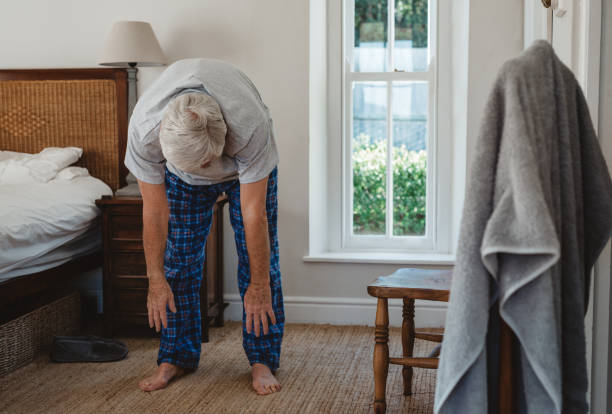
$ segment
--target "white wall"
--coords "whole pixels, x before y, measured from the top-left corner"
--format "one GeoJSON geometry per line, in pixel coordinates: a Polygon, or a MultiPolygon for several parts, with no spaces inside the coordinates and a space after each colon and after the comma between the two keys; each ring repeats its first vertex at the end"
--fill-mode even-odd
{"type": "MultiPolygon", "coordinates": [[[[229,61],[243,69],[258,87],[274,118],[281,162],[279,168],[279,215],[281,259],[288,320],[364,323],[374,321],[374,307],[366,292],[366,285],[377,276],[392,273],[399,265],[328,263],[304,263],[301,258],[308,253],[309,83],[309,2],[305,0],[196,0],[167,1],[155,0],[105,1],[79,0],[22,0],[3,3],[0,19],[0,68],[67,67],[94,67],[111,23],[117,20],[142,20],[151,22],[162,47],[170,61],[190,57],[211,57],[229,61]]],[[[470,59],[468,103],[473,110],[467,124],[468,141],[473,136],[489,85],[500,64],[508,55],[505,42],[520,51],[522,31],[521,2],[504,2],[503,6],[484,0],[472,0],[470,4],[470,22],[482,25],[481,31],[470,29],[470,59]],[[496,51],[495,42],[506,52],[496,51]]],[[[237,293],[231,229],[226,228],[226,293],[233,304],[229,313],[236,316],[237,293]]],[[[440,325],[444,319],[443,311],[421,307],[417,309],[417,324],[440,325]],[[428,319],[419,319],[419,315],[428,315],[428,319]]],[[[140,72],[139,91],[145,90],[163,68],[143,68],[140,72]]],[[[397,321],[399,307],[392,309],[393,320],[397,321]]]]}
{"type": "Polygon", "coordinates": [[[486,100],[501,65],[507,60],[518,55],[523,49],[523,4],[518,1],[504,1],[470,0],[470,35],[468,88],[469,92],[467,125],[468,147],[468,162],[483,115],[486,100]]]}

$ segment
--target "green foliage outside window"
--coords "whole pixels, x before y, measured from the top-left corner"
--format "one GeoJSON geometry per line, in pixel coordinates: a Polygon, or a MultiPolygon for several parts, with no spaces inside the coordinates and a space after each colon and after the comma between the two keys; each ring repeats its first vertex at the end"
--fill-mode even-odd
{"type": "Polygon", "coordinates": [[[369,42],[384,41],[387,37],[387,2],[379,0],[355,0],[355,46],[359,46],[360,42],[369,42]]]}
{"type": "Polygon", "coordinates": [[[428,21],[428,0],[396,0],[396,9],[395,22],[396,26],[395,33],[396,40],[413,40],[412,47],[419,48],[423,48],[427,47],[428,33],[427,25],[428,21]]]}
{"type": "Polygon", "coordinates": [[[428,4],[428,0],[355,0],[355,46],[359,46],[360,42],[368,42],[385,41],[387,38],[387,1],[395,1],[395,17],[396,31],[395,36],[396,40],[413,40],[412,46],[416,48],[422,48],[427,47],[427,42],[428,4]]]}
{"type": "MultiPolygon", "coordinates": [[[[363,134],[353,139],[353,232],[358,235],[373,234],[385,235],[386,193],[386,142],[382,140],[371,144],[369,137],[363,134]]],[[[410,151],[403,146],[393,148],[393,232],[394,236],[421,235],[425,234],[426,202],[426,151],[410,151]]]]}

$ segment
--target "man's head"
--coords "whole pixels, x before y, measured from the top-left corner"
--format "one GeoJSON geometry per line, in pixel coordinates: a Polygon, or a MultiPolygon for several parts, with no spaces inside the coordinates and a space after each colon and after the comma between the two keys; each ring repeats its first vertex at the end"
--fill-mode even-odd
{"type": "Polygon", "coordinates": [[[224,119],[218,104],[212,97],[203,93],[188,93],[179,96],[170,102],[167,107],[161,124],[159,136],[162,151],[166,159],[179,169],[186,172],[196,172],[210,162],[220,157],[223,151],[227,129],[224,119]]]}

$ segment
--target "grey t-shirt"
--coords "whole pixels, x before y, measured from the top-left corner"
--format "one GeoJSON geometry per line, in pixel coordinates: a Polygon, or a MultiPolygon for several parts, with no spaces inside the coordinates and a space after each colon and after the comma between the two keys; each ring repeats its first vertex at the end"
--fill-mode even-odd
{"type": "Polygon", "coordinates": [[[153,184],[160,184],[164,182],[164,165],[188,184],[199,185],[208,185],[239,178],[240,183],[252,183],[267,177],[278,164],[278,153],[274,137],[272,121],[267,108],[254,85],[245,74],[231,64],[216,60],[199,58],[178,61],[169,66],[148,90],[142,95],[134,109],[128,128],[128,141],[125,159],[125,165],[138,180],[153,184]],[[228,128],[224,150],[222,156],[195,174],[181,171],[163,157],[159,140],[159,127],[167,104],[176,97],[185,92],[208,93],[218,102],[228,128]]]}

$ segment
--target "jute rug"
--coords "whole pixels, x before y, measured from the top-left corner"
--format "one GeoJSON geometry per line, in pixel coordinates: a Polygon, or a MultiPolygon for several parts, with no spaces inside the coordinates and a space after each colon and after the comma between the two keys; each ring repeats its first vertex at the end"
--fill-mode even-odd
{"type": "MultiPolygon", "coordinates": [[[[280,370],[276,373],[283,386],[282,392],[268,396],[258,396],[251,390],[248,364],[241,347],[241,332],[239,323],[227,323],[225,327],[211,329],[211,342],[203,344],[203,354],[198,371],[173,383],[165,390],[146,394],[137,388],[138,380],[153,369],[157,351],[158,338],[120,338],[128,345],[130,352],[127,359],[119,362],[102,364],[57,364],[50,362],[48,356],[41,356],[32,363],[0,379],[0,413],[270,413],[368,413],[372,411],[373,389],[372,357],[374,341],[372,328],[365,327],[289,324],[286,329],[280,370]]],[[[415,369],[412,397],[402,396],[401,366],[390,366],[387,390],[388,413],[431,413],[432,409],[435,381],[435,370],[415,369]]],[[[390,354],[401,356],[400,329],[391,329],[390,354]]],[[[416,340],[415,355],[428,354],[435,344],[416,340]]]]}

